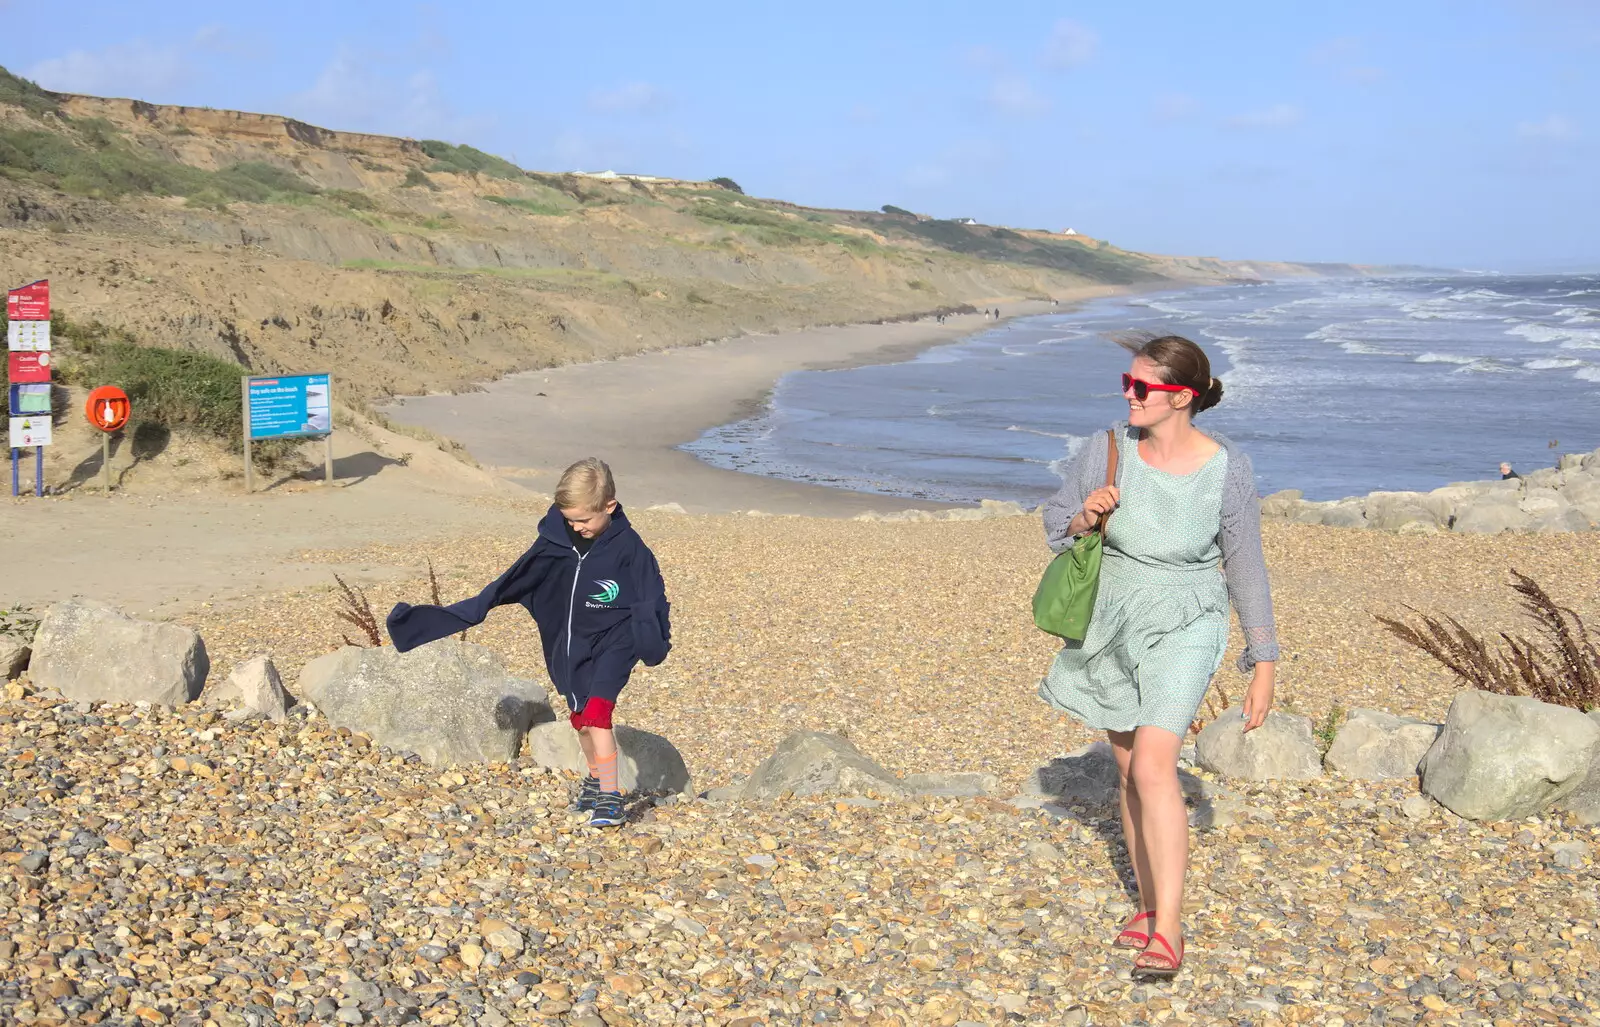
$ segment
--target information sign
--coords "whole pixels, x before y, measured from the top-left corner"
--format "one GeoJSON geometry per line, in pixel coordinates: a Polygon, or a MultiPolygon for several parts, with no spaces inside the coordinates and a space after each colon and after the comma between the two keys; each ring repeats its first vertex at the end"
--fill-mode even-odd
{"type": "Polygon", "coordinates": [[[42,415],[14,416],[10,418],[10,446],[14,449],[45,446],[51,444],[51,431],[52,419],[47,413],[42,415]]]}
{"type": "Polygon", "coordinates": [[[7,318],[12,321],[48,321],[50,317],[50,301],[48,280],[40,280],[9,291],[7,298],[7,318]]]}
{"type": "Polygon", "coordinates": [[[8,352],[8,375],[10,383],[48,383],[51,379],[51,353],[47,351],[8,352]]]}
{"type": "Polygon", "coordinates": [[[50,322],[45,320],[31,321],[12,320],[8,324],[8,351],[51,351],[50,322]]]}
{"type": "Polygon", "coordinates": [[[330,375],[318,374],[266,377],[251,377],[247,379],[247,435],[252,440],[325,435],[332,431],[330,399],[330,375]]]}
{"type": "Polygon", "coordinates": [[[10,386],[9,407],[12,416],[35,414],[50,414],[52,409],[51,402],[51,385],[47,383],[15,384],[10,386]]]}

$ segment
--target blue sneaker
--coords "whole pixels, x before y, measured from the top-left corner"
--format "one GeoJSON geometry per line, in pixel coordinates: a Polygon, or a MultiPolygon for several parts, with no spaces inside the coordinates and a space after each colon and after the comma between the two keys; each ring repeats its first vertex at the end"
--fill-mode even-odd
{"type": "Polygon", "coordinates": [[[595,807],[596,799],[600,795],[598,778],[592,776],[586,776],[581,783],[579,792],[576,798],[568,808],[568,812],[576,813],[591,812],[595,807]]]}
{"type": "Polygon", "coordinates": [[[598,792],[588,823],[589,827],[613,827],[622,825],[626,820],[622,794],[615,792],[598,792]]]}

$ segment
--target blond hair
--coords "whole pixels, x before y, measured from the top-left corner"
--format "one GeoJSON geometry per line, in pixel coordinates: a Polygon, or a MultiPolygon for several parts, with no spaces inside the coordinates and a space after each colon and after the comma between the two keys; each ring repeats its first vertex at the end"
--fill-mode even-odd
{"type": "Polygon", "coordinates": [[[615,485],[611,470],[605,462],[597,458],[589,457],[574,463],[563,472],[554,495],[554,504],[561,509],[581,509],[597,512],[615,499],[615,485]]]}

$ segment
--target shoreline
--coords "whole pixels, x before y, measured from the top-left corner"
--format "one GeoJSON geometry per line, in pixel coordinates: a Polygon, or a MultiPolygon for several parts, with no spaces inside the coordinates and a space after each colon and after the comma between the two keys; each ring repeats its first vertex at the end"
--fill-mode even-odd
{"type": "Polygon", "coordinates": [[[939,510],[968,506],[854,491],[717,468],[678,448],[710,429],[752,417],[764,410],[779,379],[800,370],[832,370],[903,362],[931,348],[956,341],[1014,318],[1070,311],[1092,300],[1136,292],[1122,286],[1087,286],[1059,299],[1054,307],[1047,300],[990,301],[1010,310],[996,323],[977,314],[951,316],[943,326],[931,321],[826,326],[773,334],[747,335],[617,358],[511,374],[464,394],[402,397],[380,409],[394,421],[436,431],[462,444],[486,469],[535,492],[551,493],[563,467],[591,452],[607,460],[618,477],[620,498],[632,509],[677,502],[688,513],[754,512],[834,517],[909,509],[939,510]]]}

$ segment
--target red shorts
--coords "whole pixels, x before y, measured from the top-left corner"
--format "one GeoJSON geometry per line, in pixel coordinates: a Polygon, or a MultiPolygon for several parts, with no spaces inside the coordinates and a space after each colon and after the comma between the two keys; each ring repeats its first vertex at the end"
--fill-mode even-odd
{"type": "Polygon", "coordinates": [[[612,729],[612,716],[615,705],[614,701],[598,697],[589,697],[581,711],[570,715],[569,720],[574,730],[580,730],[585,727],[590,727],[612,729]]]}

